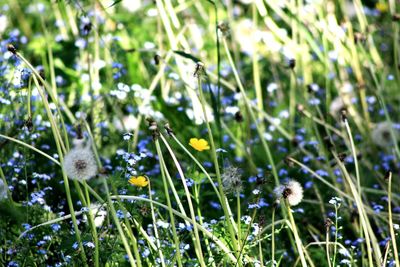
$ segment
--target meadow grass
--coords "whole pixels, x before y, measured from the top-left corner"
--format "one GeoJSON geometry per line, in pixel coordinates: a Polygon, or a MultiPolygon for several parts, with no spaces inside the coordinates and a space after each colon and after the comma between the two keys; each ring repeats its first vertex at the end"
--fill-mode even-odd
{"type": "Polygon", "coordinates": [[[273,1],[257,0],[154,0],[129,0],[50,1],[0,0],[0,266],[7,266],[288,266],[400,266],[399,256],[400,186],[399,114],[400,93],[399,37],[400,7],[396,1],[298,0],[273,1]]]}

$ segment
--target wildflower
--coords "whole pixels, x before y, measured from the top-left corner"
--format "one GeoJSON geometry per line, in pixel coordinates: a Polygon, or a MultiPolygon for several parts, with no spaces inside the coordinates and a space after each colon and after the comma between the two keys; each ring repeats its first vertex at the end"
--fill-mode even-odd
{"type": "MultiPolygon", "coordinates": [[[[376,125],[372,132],[372,139],[375,144],[381,147],[389,147],[393,145],[393,139],[391,134],[391,130],[394,126],[389,122],[383,122],[376,124],[376,125]]],[[[397,142],[398,137],[399,137],[397,132],[394,132],[395,141],[397,142]]]]}
{"type": "Polygon", "coordinates": [[[388,5],[387,3],[379,2],[377,3],[376,3],[375,7],[379,12],[383,13],[387,11],[388,9],[388,5]]]}
{"type": "Polygon", "coordinates": [[[302,200],[303,196],[303,189],[300,183],[294,180],[291,180],[287,183],[279,186],[274,189],[274,193],[278,201],[282,198],[282,197],[287,200],[290,206],[294,206],[299,204],[302,200]]]}
{"type": "MultiPolygon", "coordinates": [[[[106,210],[102,205],[95,203],[91,203],[90,205],[90,209],[92,214],[94,218],[94,225],[97,227],[101,227],[103,224],[107,215],[107,211],[106,210]]],[[[86,214],[83,215],[84,221],[87,221],[88,218],[87,218],[86,214]]],[[[85,211],[88,212],[89,212],[89,210],[85,211]]]]}
{"type": "Polygon", "coordinates": [[[63,165],[68,177],[71,179],[82,180],[87,180],[93,177],[97,174],[98,170],[96,162],[92,151],[91,150],[90,146],[83,146],[83,139],[75,139],[73,142],[75,146],[66,154],[63,165]]]}
{"type": "Polygon", "coordinates": [[[0,16],[0,34],[2,34],[6,29],[8,25],[8,21],[6,16],[2,14],[0,16]]]}
{"type": "Polygon", "coordinates": [[[116,129],[120,132],[122,132],[126,131],[131,132],[137,128],[138,122],[138,121],[136,117],[132,115],[126,115],[121,118],[121,121],[119,118],[115,117],[113,119],[113,124],[116,129]]]}
{"type": "Polygon", "coordinates": [[[202,152],[204,150],[209,150],[210,148],[210,147],[207,141],[204,139],[191,138],[189,144],[191,146],[196,150],[202,152]]]}
{"type": "Polygon", "coordinates": [[[239,168],[230,165],[224,169],[222,176],[221,175],[222,180],[222,184],[224,189],[226,193],[235,192],[240,192],[242,188],[242,181],[240,172],[239,168]]]}
{"type": "Polygon", "coordinates": [[[2,182],[4,181],[0,179],[0,201],[6,198],[7,198],[7,189],[4,182],[2,182]]]}
{"type": "Polygon", "coordinates": [[[342,201],[340,198],[336,197],[332,197],[330,201],[329,199],[329,204],[336,205],[334,206],[339,206],[341,205],[341,201],[342,201]]]}
{"type": "Polygon", "coordinates": [[[147,177],[145,176],[133,176],[127,181],[131,184],[139,187],[146,187],[148,185],[149,181],[147,177]]]}

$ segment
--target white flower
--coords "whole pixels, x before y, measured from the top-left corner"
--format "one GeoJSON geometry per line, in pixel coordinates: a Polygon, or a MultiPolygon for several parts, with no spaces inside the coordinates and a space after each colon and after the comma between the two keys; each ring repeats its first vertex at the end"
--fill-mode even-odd
{"type": "Polygon", "coordinates": [[[121,121],[116,117],[114,117],[113,122],[113,123],[115,127],[118,131],[122,132],[126,131],[131,132],[136,129],[138,125],[138,121],[136,117],[132,115],[127,115],[122,118],[122,124],[121,121]]]}
{"type": "Polygon", "coordinates": [[[78,141],[74,141],[75,147],[68,152],[65,156],[63,165],[67,175],[70,179],[83,180],[87,180],[93,177],[97,174],[98,169],[97,164],[92,151],[89,144],[85,148],[82,143],[78,141]]]}
{"type": "Polygon", "coordinates": [[[342,98],[340,97],[336,97],[331,103],[329,108],[329,112],[333,117],[338,118],[339,118],[341,110],[345,109],[345,104],[342,98]]]}
{"type": "Polygon", "coordinates": [[[398,132],[394,129],[393,128],[393,125],[389,122],[381,122],[377,124],[376,123],[375,127],[372,132],[372,139],[375,144],[381,147],[389,147],[393,145],[393,140],[391,132],[393,129],[394,135],[396,143],[399,137],[399,136],[398,132]]]}
{"type": "Polygon", "coordinates": [[[8,25],[8,21],[6,16],[4,15],[0,15],[0,33],[3,33],[7,27],[8,25]]]}
{"type": "Polygon", "coordinates": [[[338,252],[344,256],[347,257],[351,257],[351,255],[347,249],[345,248],[340,248],[338,252]]]}
{"type": "Polygon", "coordinates": [[[122,7],[129,12],[133,13],[139,10],[142,6],[142,1],[140,0],[125,0],[123,1],[122,2],[122,7]]]}
{"type": "MultiPolygon", "coordinates": [[[[106,210],[102,205],[95,203],[91,203],[90,205],[90,209],[93,217],[94,219],[94,223],[96,227],[101,227],[107,215],[107,211],[106,210]]],[[[83,216],[85,221],[87,221],[87,217],[85,213],[83,216]]]]}
{"type": "Polygon", "coordinates": [[[282,198],[287,199],[287,200],[290,206],[294,206],[299,204],[302,200],[303,196],[303,189],[300,183],[294,180],[291,180],[287,183],[279,186],[274,189],[274,193],[278,201],[282,198]]]}
{"type": "Polygon", "coordinates": [[[340,205],[342,200],[340,198],[336,197],[332,197],[330,201],[329,199],[329,203],[336,206],[337,205],[339,206],[340,205]]]}
{"type": "Polygon", "coordinates": [[[2,182],[4,181],[0,179],[0,201],[6,198],[7,198],[7,189],[4,182],[2,182]]]}

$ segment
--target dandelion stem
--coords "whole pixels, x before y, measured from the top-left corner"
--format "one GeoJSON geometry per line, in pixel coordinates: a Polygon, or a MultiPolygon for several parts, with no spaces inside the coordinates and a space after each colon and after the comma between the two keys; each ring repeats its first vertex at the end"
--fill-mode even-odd
{"type": "MultiPolygon", "coordinates": [[[[219,193],[221,197],[221,201],[222,207],[224,211],[226,221],[228,229],[234,250],[236,255],[239,255],[238,242],[236,238],[234,230],[232,226],[230,214],[227,207],[229,205],[225,196],[223,188],[221,176],[216,149],[211,128],[208,118],[206,109],[206,105],[203,93],[202,85],[201,80],[201,75],[198,78],[198,88],[200,99],[201,104],[203,111],[203,113],[207,128],[210,141],[211,149],[213,157],[216,174],[217,178],[219,193]]],[[[240,262],[239,261],[239,266],[242,266],[240,262]]]]}
{"type": "MultiPolygon", "coordinates": [[[[168,188],[168,184],[166,176],[168,171],[167,171],[161,150],[158,139],[156,139],[155,142],[157,153],[158,155],[161,168],[161,174],[163,181],[164,191],[167,202],[169,214],[170,214],[171,225],[173,233],[174,243],[175,241],[175,246],[178,262],[179,265],[182,266],[181,260],[180,257],[181,257],[180,252],[180,242],[176,231],[175,220],[172,210],[172,207],[170,198],[170,194],[168,188]]],[[[202,255],[201,253],[201,249],[199,252],[197,245],[196,241],[195,240],[196,253],[199,259],[202,255]]],[[[184,213],[184,209],[180,209],[183,211],[184,213]]],[[[203,261],[203,265],[205,266],[203,261]]]]}
{"type": "Polygon", "coordinates": [[[124,233],[119,220],[117,216],[115,208],[110,196],[110,194],[107,182],[105,178],[101,178],[102,181],[106,192],[107,197],[107,201],[111,212],[111,214],[116,226],[126,252],[131,266],[136,267],[136,264],[132,254],[131,250],[124,233]]]}
{"type": "Polygon", "coordinates": [[[165,262],[163,253],[161,248],[159,235],[158,230],[156,223],[156,219],[154,209],[153,201],[152,198],[151,183],[150,181],[148,185],[149,191],[148,189],[149,196],[149,200],[151,212],[153,226],[155,239],[156,243],[156,250],[158,253],[160,258],[161,264],[161,266],[165,267],[165,262]]]}
{"type": "MultiPolygon", "coordinates": [[[[194,225],[196,223],[199,230],[208,236],[226,255],[232,263],[236,264],[237,262],[237,258],[233,255],[231,250],[225,245],[225,243],[216,236],[201,225],[199,224],[195,221],[193,222],[190,218],[179,212],[174,209],[170,210],[177,216],[183,219],[188,222],[190,222],[194,225]]],[[[117,195],[119,196],[111,196],[111,198],[115,198],[126,199],[137,200],[152,203],[163,208],[167,210],[169,209],[168,206],[153,200],[136,196],[117,195]]]]}
{"type": "Polygon", "coordinates": [[[271,227],[271,261],[272,265],[270,266],[275,266],[275,217],[276,205],[274,205],[272,209],[271,227]]]}
{"type": "Polygon", "coordinates": [[[95,247],[95,253],[94,257],[95,261],[94,263],[96,267],[100,266],[99,265],[99,244],[98,239],[96,226],[94,220],[93,214],[91,209],[90,208],[90,199],[88,187],[86,181],[83,181],[84,189],[85,189],[86,201],[87,202],[86,205],[87,206],[89,210],[88,211],[90,224],[93,238],[95,247]]]}
{"type": "Polygon", "coordinates": [[[285,200],[285,204],[287,208],[287,212],[291,226],[292,231],[294,236],[297,249],[298,253],[300,257],[301,261],[303,267],[307,267],[307,263],[304,254],[302,242],[297,230],[297,229],[292,212],[288,203],[287,204],[287,200],[285,200]]]}
{"type": "Polygon", "coordinates": [[[87,260],[83,245],[81,238],[80,231],[78,227],[73,205],[69,184],[68,178],[65,171],[64,167],[62,163],[64,158],[61,143],[61,137],[59,134],[57,126],[55,122],[54,117],[50,109],[49,104],[40,85],[39,84],[36,76],[33,76],[35,84],[41,97],[49,119],[55,143],[56,143],[57,150],[60,160],[63,179],[66,192],[68,206],[69,208],[73,224],[76,237],[80,251],[80,253],[84,266],[87,266],[87,260]]]}
{"type": "MultiPolygon", "coordinates": [[[[160,136],[163,142],[167,148],[176,166],[182,182],[186,196],[191,217],[194,222],[195,220],[195,215],[191,198],[189,190],[186,183],[186,179],[184,175],[183,171],[176,157],[168,143],[164,136],[161,133],[160,136]]],[[[195,243],[198,248],[200,256],[200,260],[203,261],[203,254],[201,249],[200,238],[198,232],[197,226],[193,225],[194,232],[195,236],[195,243]]]]}

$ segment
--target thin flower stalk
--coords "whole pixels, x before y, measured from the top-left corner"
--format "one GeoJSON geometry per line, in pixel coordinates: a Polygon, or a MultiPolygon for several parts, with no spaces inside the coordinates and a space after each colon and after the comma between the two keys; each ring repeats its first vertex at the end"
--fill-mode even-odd
{"type": "Polygon", "coordinates": [[[41,97],[46,111],[50,122],[53,135],[60,161],[61,168],[65,189],[66,191],[67,201],[71,216],[73,224],[78,245],[80,249],[80,253],[84,266],[87,266],[87,260],[80,233],[80,231],[78,227],[73,205],[71,195],[68,179],[66,172],[63,166],[63,159],[64,161],[63,153],[61,145],[61,138],[58,132],[57,127],[54,121],[54,117],[50,109],[49,104],[35,76],[34,77],[34,81],[41,97]]]}
{"type": "MultiPolygon", "coordinates": [[[[177,169],[183,185],[186,197],[187,198],[190,215],[193,221],[195,221],[195,214],[194,210],[190,193],[188,187],[186,183],[186,179],[183,171],[175,155],[164,136],[160,134],[161,139],[166,147],[171,157],[172,158],[177,169]]],[[[197,227],[196,225],[193,225],[193,228],[195,236],[195,240],[196,244],[199,249],[199,253],[200,251],[202,254],[201,248],[200,239],[197,227]]]]}
{"type": "MultiPolygon", "coordinates": [[[[210,175],[205,169],[202,165],[196,158],[177,138],[174,134],[171,134],[172,137],[175,141],[184,151],[195,163],[199,168],[206,176],[207,179],[214,190],[215,193],[218,198],[220,203],[222,203],[222,199],[218,188],[215,185],[210,175]]],[[[227,207],[229,215],[229,217],[231,220],[231,222],[236,232],[237,230],[237,229],[229,204],[227,207]]],[[[226,198],[224,194],[222,198],[226,198]]]]}
{"type": "MultiPolygon", "coordinates": [[[[228,202],[225,196],[219,166],[217,153],[211,128],[208,118],[206,110],[206,105],[203,93],[201,78],[201,75],[198,79],[198,88],[202,109],[208,132],[211,148],[214,164],[215,169],[217,178],[219,193],[221,197],[221,202],[224,212],[227,225],[230,236],[234,250],[237,252],[239,251],[238,246],[238,240],[236,239],[236,235],[233,227],[231,221],[227,206],[229,206],[228,202]]],[[[241,264],[239,261],[239,267],[241,264]]]]}
{"type": "MultiPolygon", "coordinates": [[[[211,240],[225,253],[226,253],[227,258],[232,262],[230,263],[237,263],[237,259],[230,249],[216,236],[201,225],[195,221],[194,222],[188,217],[178,211],[174,209],[171,209],[172,213],[186,221],[191,223],[193,224],[197,224],[198,229],[202,232],[207,235],[207,237],[211,240]]],[[[150,202],[167,210],[169,210],[168,206],[153,200],[152,202],[150,199],[135,196],[117,195],[119,196],[112,196],[113,199],[126,199],[137,200],[146,202],[150,203],[150,202]]]]}
{"type": "Polygon", "coordinates": [[[308,266],[307,263],[305,256],[303,245],[300,237],[298,233],[297,228],[292,212],[290,208],[290,204],[285,199],[285,204],[287,208],[287,212],[291,226],[291,229],[294,236],[297,250],[303,267],[307,267],[308,266]]]}
{"type": "Polygon", "coordinates": [[[266,153],[269,164],[270,163],[272,170],[273,175],[275,179],[275,184],[278,185],[279,183],[278,173],[277,173],[274,161],[270,150],[268,145],[263,137],[264,136],[262,130],[257,122],[257,120],[251,107],[249,100],[246,95],[244,88],[234,63],[227,44],[226,38],[223,38],[223,42],[226,53],[227,56],[238,86],[245,102],[246,107],[250,114],[251,118],[255,124],[256,128],[261,140],[261,142],[266,153]]]}
{"type": "Polygon", "coordinates": [[[357,153],[355,145],[353,139],[350,127],[347,118],[344,119],[344,124],[347,132],[350,143],[352,153],[354,161],[354,163],[356,174],[357,185],[357,189],[360,194],[362,194],[361,188],[361,184],[359,168],[357,153]]]}
{"type": "Polygon", "coordinates": [[[132,267],[136,267],[135,259],[134,259],[129,245],[122,228],[119,220],[117,216],[115,208],[110,196],[110,193],[108,187],[107,182],[105,178],[101,178],[107,195],[107,200],[111,213],[113,219],[117,228],[119,234],[128,257],[130,264],[132,267]]]}
{"type": "Polygon", "coordinates": [[[379,266],[381,255],[378,243],[377,242],[374,233],[369,224],[369,220],[366,214],[365,215],[365,210],[363,202],[360,195],[355,186],[352,180],[345,167],[338,157],[334,151],[333,153],[334,157],[336,160],[349,186],[355,200],[358,211],[360,215],[360,220],[366,241],[368,260],[370,266],[373,266],[373,254],[375,257],[375,261],[379,266]],[[374,247],[374,254],[372,250],[371,243],[374,247]]]}
{"type": "MultiPolygon", "coordinates": [[[[111,215],[116,226],[121,239],[129,260],[131,266],[135,267],[137,266],[132,254],[130,247],[127,241],[126,237],[122,228],[121,223],[116,213],[116,211],[113,203],[110,197],[110,192],[107,181],[104,177],[99,178],[102,180],[103,186],[107,195],[107,202],[111,212],[111,215]]],[[[94,156],[96,161],[99,168],[103,167],[102,166],[97,149],[94,143],[92,141],[91,143],[91,147],[94,153],[94,156]]],[[[85,126],[89,136],[89,140],[93,140],[93,136],[89,126],[87,122],[85,120],[85,126]]]]}
{"type": "MultiPolygon", "coordinates": [[[[167,200],[168,210],[170,216],[171,224],[175,246],[176,252],[178,258],[180,262],[180,240],[177,234],[174,215],[172,211],[172,207],[171,200],[169,195],[168,184],[166,176],[167,176],[166,172],[167,172],[165,164],[158,139],[155,142],[157,152],[159,159],[161,170],[161,174],[163,182],[164,189],[166,200],[167,200]]],[[[196,254],[198,258],[199,258],[203,256],[201,250],[197,247],[197,243],[194,239],[194,244],[196,248],[196,254]]],[[[184,208],[181,208],[181,212],[183,211],[184,213],[184,208]]],[[[202,265],[203,266],[205,266],[203,260],[202,265]]]]}
{"type": "MultiPolygon", "coordinates": [[[[153,202],[152,197],[151,187],[151,183],[149,183],[148,190],[150,207],[152,220],[153,227],[156,245],[156,249],[155,247],[154,250],[157,251],[160,258],[161,264],[162,267],[165,267],[165,258],[162,251],[160,241],[158,230],[156,223],[155,211],[153,202]]],[[[178,265],[180,261],[180,257],[178,255],[177,257],[178,265]]],[[[146,231],[143,231],[142,235],[148,236],[147,235],[146,231]]]]}

